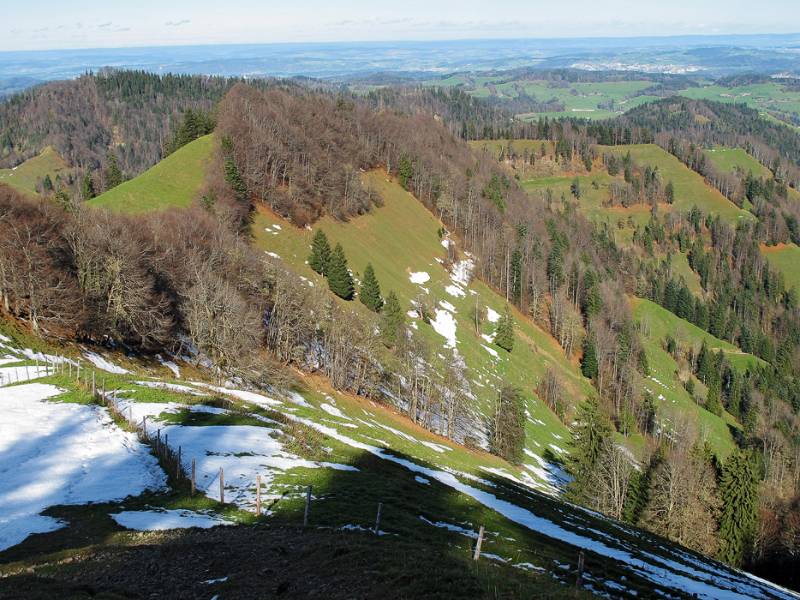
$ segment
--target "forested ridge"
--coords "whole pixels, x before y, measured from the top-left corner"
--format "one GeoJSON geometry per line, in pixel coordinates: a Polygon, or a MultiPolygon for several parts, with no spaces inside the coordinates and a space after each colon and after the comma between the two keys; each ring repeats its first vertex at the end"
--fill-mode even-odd
{"type": "MultiPolygon", "coordinates": [[[[362,171],[382,169],[431,210],[476,258],[475,274],[557,340],[567,358],[579,362],[596,393],[576,404],[576,413],[559,413],[561,385],[551,373],[535,391],[575,432],[568,467],[575,479],[567,492],[573,500],[736,565],[759,566],[772,575],[796,553],[800,470],[800,310],[795,292],[765,261],[758,244],[800,241],[797,210],[788,194],[797,185],[800,136],[744,107],[671,98],[644,105],[613,121],[593,124],[577,121],[513,122],[504,111],[454,91],[389,88],[362,96],[292,84],[108,73],[48,86],[0,105],[3,160],[11,164],[36,153],[42,144],[54,145],[72,164],[106,178],[110,146],[122,172],[132,176],[180,145],[214,128],[221,143],[201,198],[188,211],[130,217],[88,211],[80,191],[68,192],[57,202],[27,199],[0,185],[0,295],[4,310],[46,334],[117,343],[147,353],[189,341],[222,368],[244,377],[274,377],[283,364],[321,372],[338,388],[382,400],[390,356],[413,365],[417,350],[407,347],[402,311],[372,282],[358,296],[374,315],[361,320],[321,288],[310,293],[287,269],[265,261],[248,243],[253,206],[261,204],[303,228],[327,214],[343,221],[380,208],[380,198],[362,181],[362,171]],[[651,375],[643,340],[643,324],[632,315],[630,297],[647,298],[712,335],[762,359],[757,365],[738,369],[723,352],[664,338],[664,348],[682,369],[686,386],[702,383],[703,393],[689,391],[704,411],[730,415],[735,448],[728,457],[715,455],[693,423],[669,432],[660,425],[653,395],[643,385],[651,375]],[[572,189],[573,198],[526,194],[507,163],[534,163],[535,153],[496,159],[470,149],[463,139],[502,136],[550,141],[554,160],[575,172],[624,172],[612,202],[645,204],[652,210],[647,224],[636,228],[630,248],[618,245],[610,228],[592,225],[579,210],[580,186],[572,189]],[[652,167],[609,155],[604,147],[638,142],[657,143],[755,217],[734,225],[696,208],[686,213],[658,211],[673,201],[671,187],[652,167]],[[773,173],[760,179],[751,173],[722,174],[703,160],[702,148],[713,143],[746,148],[773,173]],[[661,257],[683,252],[703,291],[694,294],[661,257]],[[633,462],[625,442],[643,439],[647,460],[633,462]],[[52,126],[41,115],[56,103],[71,107],[52,126]],[[322,315],[312,323],[304,315],[322,315]]],[[[519,422],[525,418],[513,389],[505,386],[498,394],[493,450],[511,460],[519,460],[519,422]]],[[[459,373],[446,373],[423,390],[407,390],[450,424],[456,396],[465,402],[459,373]]],[[[334,270],[326,251],[318,264],[335,294],[346,301],[356,297],[343,255],[334,270]]],[[[498,346],[513,353],[513,323],[508,319],[498,346]]]]}

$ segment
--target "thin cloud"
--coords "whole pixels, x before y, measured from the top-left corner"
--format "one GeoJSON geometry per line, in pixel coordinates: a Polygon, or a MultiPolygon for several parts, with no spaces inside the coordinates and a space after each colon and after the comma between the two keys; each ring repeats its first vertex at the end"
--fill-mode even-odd
{"type": "Polygon", "coordinates": [[[109,21],[99,24],[97,27],[101,29],[110,27],[113,23],[109,21]]]}
{"type": "Polygon", "coordinates": [[[172,27],[178,27],[191,23],[191,19],[182,19],[184,20],[174,21],[168,21],[164,23],[165,26],[172,27]]]}

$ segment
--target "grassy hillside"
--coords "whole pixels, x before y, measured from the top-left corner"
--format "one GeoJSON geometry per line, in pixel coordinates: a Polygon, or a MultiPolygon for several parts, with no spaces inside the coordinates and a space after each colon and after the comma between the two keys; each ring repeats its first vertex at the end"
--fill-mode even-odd
{"type": "Polygon", "coordinates": [[[28,160],[12,169],[0,169],[0,182],[8,185],[24,193],[31,195],[37,195],[36,184],[48,174],[55,185],[57,175],[64,177],[69,173],[69,168],[64,160],[54,148],[47,146],[39,155],[28,160]]]}
{"type": "MultiPolygon", "coordinates": [[[[366,174],[366,182],[381,195],[385,205],[347,223],[324,218],[314,227],[324,230],[333,244],[342,243],[356,279],[371,261],[384,293],[394,290],[405,310],[411,309],[411,301],[420,296],[438,313],[433,326],[418,318],[407,318],[412,328],[428,342],[433,351],[432,361],[443,366],[453,359],[447,340],[433,327],[452,318],[455,325],[455,346],[469,369],[470,385],[480,411],[485,415],[491,414],[498,389],[504,379],[518,385],[527,396],[530,415],[527,427],[529,450],[540,455],[548,448],[557,454],[567,449],[569,432],[553,413],[532,394],[549,366],[555,369],[565,386],[565,398],[574,403],[592,392],[589,382],[580,375],[576,364],[567,360],[555,340],[515,310],[517,338],[513,352],[509,354],[490,342],[495,326],[489,317],[480,325],[480,334],[474,328],[474,310],[476,306],[483,312],[503,313],[505,300],[477,280],[467,287],[457,284],[441,263],[447,258],[447,251],[437,232],[443,225],[411,195],[380,172],[366,174]]],[[[299,229],[262,209],[254,222],[255,243],[266,251],[281,258],[317,285],[326,285],[306,264],[312,232],[299,229]]],[[[356,300],[351,305],[358,310],[367,310],[356,300]]]]}
{"type": "Polygon", "coordinates": [[[206,171],[205,166],[211,155],[214,143],[214,135],[207,135],[196,140],[181,148],[139,176],[120,185],[89,201],[90,206],[105,208],[118,212],[137,213],[163,209],[169,207],[185,207],[189,205],[202,187],[206,171]]]}
{"type": "Polygon", "coordinates": [[[131,452],[151,450],[170,485],[122,499],[92,503],[91,497],[119,475],[117,462],[92,459],[89,481],[84,468],[28,469],[26,493],[16,495],[16,510],[50,520],[45,531],[12,514],[28,536],[0,552],[0,595],[49,598],[55,591],[67,597],[134,595],[182,594],[245,597],[262,594],[304,597],[323,588],[327,598],[352,597],[353,591],[378,591],[386,597],[448,597],[456,585],[474,597],[581,597],[585,594],[631,598],[658,595],[743,598],[784,598],[778,590],[658,538],[539,493],[522,484],[516,470],[495,457],[461,448],[417,427],[378,404],[331,391],[323,381],[308,377],[294,387],[247,390],[212,385],[213,373],[205,373],[175,357],[170,369],[154,361],[98,354],[77,346],[54,348],[36,341],[41,356],[24,347],[30,337],[1,324],[4,359],[0,374],[15,369],[20,382],[3,389],[0,399],[11,410],[27,396],[50,390],[56,394],[31,405],[44,414],[81,415],[80,428],[43,419],[24,424],[31,430],[24,442],[10,446],[8,460],[26,456],[25,464],[84,449],[83,427],[96,423],[90,447],[137,430],[146,415],[149,434],[125,438],[131,452]],[[229,526],[211,529],[156,531],[164,518],[209,520],[229,526]],[[579,550],[585,552],[583,590],[574,591],[579,550]],[[479,527],[486,531],[479,562],[471,560],[479,527]],[[261,477],[262,517],[255,516],[256,475],[261,477]],[[306,534],[300,535],[308,485],[311,490],[306,534]],[[55,490],[82,491],[81,499],[60,500],[55,490]],[[91,395],[90,378],[97,381],[105,394],[101,399],[91,395]],[[193,495],[187,478],[195,461],[197,490],[193,495]],[[224,471],[224,503],[219,493],[221,467],[224,471]],[[382,503],[380,527],[374,530],[378,503],[382,503]],[[74,365],[67,371],[65,357],[74,365]]]}
{"type": "Polygon", "coordinates": [[[729,173],[733,173],[738,170],[744,173],[752,172],[755,176],[772,178],[772,173],[756,159],[741,148],[732,148],[720,146],[716,146],[705,151],[706,157],[713,163],[715,167],[721,171],[729,173]]]}
{"type": "Polygon", "coordinates": [[[741,219],[754,219],[752,214],[739,208],[727,199],[717,190],[707,185],[701,176],[684,165],[676,158],[654,144],[605,147],[605,151],[610,151],[622,155],[629,151],[635,163],[643,167],[648,165],[658,168],[664,183],[672,181],[675,189],[675,201],[672,206],[674,210],[688,211],[695,205],[706,213],[718,215],[729,222],[735,224],[741,219]]]}
{"type": "Polygon", "coordinates": [[[794,244],[790,243],[788,244],[780,244],[773,246],[761,245],[761,251],[773,268],[783,274],[787,289],[794,287],[796,291],[800,291],[800,247],[794,244]]]}
{"type": "MultiPolygon", "coordinates": [[[[647,299],[633,298],[631,302],[635,318],[639,323],[650,369],[650,376],[644,387],[659,401],[659,415],[672,428],[696,427],[701,435],[707,439],[716,453],[724,457],[735,447],[729,426],[738,427],[734,418],[726,413],[719,417],[705,410],[687,392],[682,382],[693,376],[685,365],[679,366],[675,359],[666,351],[664,341],[668,335],[672,336],[681,347],[699,349],[704,340],[711,351],[723,350],[733,367],[743,370],[759,361],[756,357],[742,352],[735,346],[711,335],[647,299]]],[[[695,394],[701,402],[705,395],[704,386],[695,378],[695,394]]]]}

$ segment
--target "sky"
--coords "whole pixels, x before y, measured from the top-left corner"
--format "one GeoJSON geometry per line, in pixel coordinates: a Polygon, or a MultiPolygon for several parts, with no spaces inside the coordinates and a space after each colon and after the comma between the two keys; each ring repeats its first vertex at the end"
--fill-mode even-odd
{"type": "Polygon", "coordinates": [[[478,39],[491,38],[616,37],[703,34],[800,33],[800,3],[796,0],[576,0],[564,2],[535,0],[460,0],[456,2],[425,0],[382,1],[376,0],[21,0],[5,1],[0,9],[0,51],[200,44],[478,39]]]}

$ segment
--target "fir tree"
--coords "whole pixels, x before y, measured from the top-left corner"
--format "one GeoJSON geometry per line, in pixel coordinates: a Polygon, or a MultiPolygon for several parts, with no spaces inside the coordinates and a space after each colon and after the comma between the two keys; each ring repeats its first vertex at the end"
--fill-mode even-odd
{"type": "Polygon", "coordinates": [[[714,377],[709,385],[705,405],[706,410],[718,416],[722,415],[723,409],[720,394],[720,384],[718,378],[714,377]]]}
{"type": "Polygon", "coordinates": [[[599,374],[599,370],[595,346],[591,336],[587,336],[584,340],[583,347],[583,355],[581,363],[581,370],[584,376],[590,379],[596,378],[599,374]]]}
{"type": "Polygon", "coordinates": [[[94,198],[96,195],[93,179],[89,173],[86,173],[83,178],[81,188],[81,195],[83,200],[88,200],[94,198]]]}
{"type": "Polygon", "coordinates": [[[758,483],[755,464],[752,455],[742,450],[737,450],[726,459],[720,483],[720,489],[723,505],[719,523],[720,549],[720,558],[731,565],[738,566],[746,559],[753,545],[757,525],[758,483]]]}
{"type": "Polygon", "coordinates": [[[382,313],[381,333],[385,343],[390,347],[395,345],[399,339],[404,323],[404,315],[398,299],[394,292],[390,291],[387,297],[382,313]]]}
{"type": "Polygon", "coordinates": [[[317,229],[312,240],[312,250],[308,260],[309,267],[316,272],[322,275],[327,275],[331,254],[330,246],[326,235],[323,230],[317,229]]]}
{"type": "Polygon", "coordinates": [[[501,348],[509,352],[513,351],[514,341],[514,323],[508,306],[506,306],[505,312],[498,322],[495,334],[494,342],[501,348]]]}
{"type": "Polygon", "coordinates": [[[667,203],[673,204],[675,199],[674,188],[672,181],[669,181],[665,188],[665,195],[667,203]]]}
{"type": "Polygon", "coordinates": [[[582,500],[586,491],[586,486],[591,477],[606,441],[611,436],[612,430],[611,425],[606,417],[602,414],[597,398],[591,397],[579,406],[573,438],[573,451],[570,455],[568,466],[575,479],[570,485],[569,494],[574,500],[582,500]]]}
{"type": "Polygon", "coordinates": [[[225,180],[234,192],[238,201],[244,203],[247,199],[247,187],[239,172],[235,162],[232,156],[229,156],[225,161],[224,166],[225,180]]]}
{"type": "Polygon", "coordinates": [[[512,463],[519,463],[523,456],[523,451],[525,444],[525,406],[524,399],[520,390],[506,383],[499,392],[493,423],[491,451],[512,463]]]}
{"type": "Polygon", "coordinates": [[[327,278],[329,287],[332,292],[341,298],[347,300],[352,300],[355,291],[353,279],[349,271],[346,258],[341,244],[337,244],[330,256],[327,278]]]}
{"type": "Polygon", "coordinates": [[[383,306],[384,302],[381,296],[380,287],[371,264],[368,264],[365,269],[364,276],[359,294],[359,300],[373,312],[380,312],[383,306]]]}
{"type": "Polygon", "coordinates": [[[104,173],[105,181],[105,189],[108,190],[120,185],[123,181],[123,175],[119,167],[117,157],[114,152],[109,152],[107,160],[107,165],[104,173]]]}

